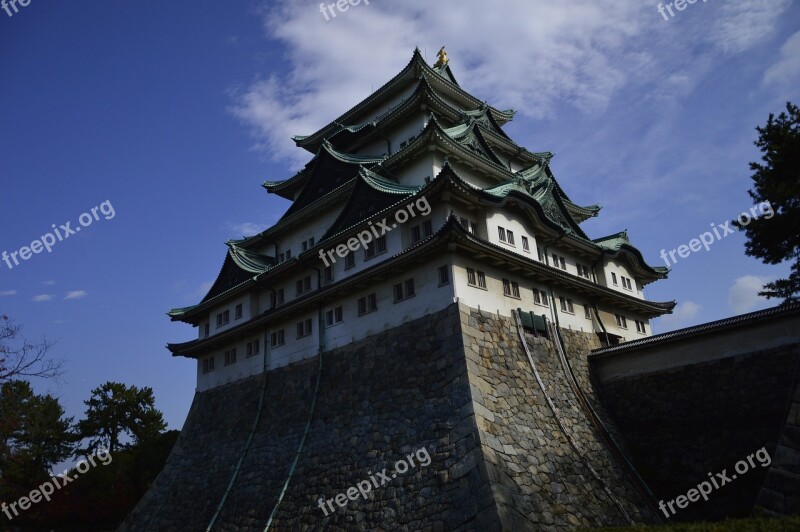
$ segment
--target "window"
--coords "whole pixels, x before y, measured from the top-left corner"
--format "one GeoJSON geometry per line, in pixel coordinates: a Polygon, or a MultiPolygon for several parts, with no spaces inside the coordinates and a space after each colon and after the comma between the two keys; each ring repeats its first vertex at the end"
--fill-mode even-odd
{"type": "Polygon", "coordinates": [[[621,279],[623,287],[624,288],[628,290],[632,290],[632,286],[631,279],[621,275],[621,279]]]}
{"type": "Polygon", "coordinates": [[[548,306],[548,297],[545,291],[534,288],[533,290],[534,296],[534,302],[543,306],[548,306]]]}
{"type": "Polygon", "coordinates": [[[302,294],[311,290],[311,277],[307,275],[306,277],[296,282],[296,295],[298,296],[302,294]]]}
{"type": "Polygon", "coordinates": [[[285,338],[284,329],[271,333],[271,347],[281,346],[285,344],[285,338]]]}
{"type": "Polygon", "coordinates": [[[246,356],[251,357],[259,354],[260,346],[260,340],[257,339],[253,341],[246,344],[246,356]]]}
{"type": "Polygon", "coordinates": [[[447,265],[438,267],[438,272],[439,286],[449,284],[449,269],[447,265]]]}
{"type": "Polygon", "coordinates": [[[208,373],[214,370],[215,368],[215,361],[214,357],[210,357],[203,360],[203,373],[208,373]]]}
{"type": "Polygon", "coordinates": [[[324,270],[324,283],[327,284],[333,282],[333,266],[331,265],[332,266],[327,266],[324,270]]]}
{"type": "Polygon", "coordinates": [[[574,314],[574,309],[572,300],[562,296],[558,299],[560,299],[560,305],[562,311],[567,313],[574,314]]]}
{"type": "Polygon", "coordinates": [[[507,242],[505,229],[502,227],[498,227],[499,240],[502,242],[507,242]]]}
{"type": "Polygon", "coordinates": [[[646,334],[646,327],[644,322],[637,320],[635,320],[636,328],[638,333],[646,334]]]}
{"type": "Polygon", "coordinates": [[[475,286],[486,289],[486,284],[485,273],[481,271],[477,271],[471,268],[467,268],[468,285],[475,286]]]}
{"type": "Polygon", "coordinates": [[[236,362],[236,348],[231,348],[233,349],[227,350],[225,351],[224,356],[224,361],[225,365],[230,365],[236,362]]]}
{"type": "Polygon", "coordinates": [[[432,221],[430,220],[426,220],[428,221],[423,222],[422,226],[423,238],[425,238],[429,237],[433,234],[432,227],[432,221]]]}
{"type": "Polygon", "coordinates": [[[525,236],[521,236],[523,250],[527,252],[530,252],[529,241],[527,237],[525,236]]]}
{"type": "Polygon", "coordinates": [[[352,253],[348,253],[345,257],[345,270],[353,268],[355,265],[355,255],[352,253]]]}
{"type": "Polygon", "coordinates": [[[619,328],[627,329],[627,321],[625,316],[619,314],[615,314],[616,322],[619,328]]]}
{"type": "Polygon", "coordinates": [[[284,303],[284,289],[282,288],[277,290],[272,294],[272,298],[273,308],[284,303]]]}
{"type": "Polygon", "coordinates": [[[292,254],[291,250],[287,250],[286,253],[286,259],[287,261],[291,259],[292,254]]]}
{"type": "Polygon", "coordinates": [[[590,306],[588,304],[584,304],[585,318],[591,320],[592,318],[590,306]]]}
{"type": "Polygon", "coordinates": [[[307,241],[303,241],[302,244],[302,251],[304,252],[308,250],[308,245],[307,241]]]}
{"type": "Polygon", "coordinates": [[[332,326],[336,324],[342,323],[343,319],[343,314],[342,307],[340,306],[326,312],[326,324],[328,327],[332,326]]]}
{"type": "Polygon", "coordinates": [[[377,310],[377,301],[376,294],[374,293],[367,296],[358,299],[358,315],[360,316],[377,310]]]}
{"type": "Polygon", "coordinates": [[[514,235],[512,231],[511,230],[507,230],[506,232],[507,236],[507,240],[508,244],[514,246],[515,244],[514,235]]]}
{"type": "Polygon", "coordinates": [[[296,324],[297,332],[297,339],[301,338],[312,335],[312,319],[307,319],[303,321],[296,324]]]}
{"type": "Polygon", "coordinates": [[[520,298],[519,287],[517,282],[511,281],[507,279],[503,279],[503,287],[504,295],[509,297],[520,298]]]}
{"type": "Polygon", "coordinates": [[[617,278],[616,274],[613,272],[611,272],[612,281],[613,285],[618,285],[617,278]]]}
{"type": "Polygon", "coordinates": [[[537,257],[540,262],[544,262],[544,256],[541,248],[537,247],[537,257]]]}
{"type": "Polygon", "coordinates": [[[285,255],[284,253],[280,253],[278,259],[278,263],[281,263],[285,261],[285,255]]]}
{"type": "Polygon", "coordinates": [[[421,230],[419,225],[418,225],[411,227],[412,235],[412,242],[416,243],[417,242],[421,240],[421,230]]]}
{"type": "Polygon", "coordinates": [[[477,225],[475,222],[471,221],[470,222],[470,231],[473,235],[477,235],[477,225]]]}
{"type": "Polygon", "coordinates": [[[413,226],[411,230],[412,230],[412,241],[417,242],[432,235],[433,234],[432,227],[432,223],[429,219],[420,225],[413,226]]]}
{"type": "Polygon", "coordinates": [[[313,248],[315,240],[313,236],[311,238],[307,240],[302,242],[302,251],[304,252],[308,250],[309,249],[313,248]]]}
{"type": "Polygon", "coordinates": [[[555,253],[552,254],[553,261],[553,265],[556,267],[566,271],[566,264],[564,256],[560,256],[555,253]]]}
{"type": "Polygon", "coordinates": [[[237,320],[242,318],[243,316],[243,305],[241,304],[237,304],[235,308],[235,319],[237,320]]]}
{"type": "Polygon", "coordinates": [[[386,251],[386,236],[381,236],[381,237],[373,241],[368,244],[365,250],[365,260],[372,258],[386,251]]]}
{"type": "Polygon", "coordinates": [[[205,323],[204,326],[204,337],[206,337],[207,338],[210,334],[210,323],[205,323]]]}
{"type": "Polygon", "coordinates": [[[401,283],[399,283],[393,286],[394,300],[395,303],[415,296],[414,281],[413,279],[409,279],[401,283]]]}
{"type": "Polygon", "coordinates": [[[576,264],[578,272],[578,275],[586,278],[587,279],[591,279],[590,272],[589,268],[582,264],[578,263],[576,264]]]}
{"type": "Polygon", "coordinates": [[[229,310],[225,310],[225,311],[217,315],[217,327],[220,327],[224,325],[229,323],[230,319],[230,314],[229,310]]]}

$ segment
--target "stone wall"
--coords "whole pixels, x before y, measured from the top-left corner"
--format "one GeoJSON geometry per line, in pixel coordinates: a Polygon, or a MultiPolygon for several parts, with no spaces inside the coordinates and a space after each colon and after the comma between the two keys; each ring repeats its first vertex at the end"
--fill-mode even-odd
{"type": "MultiPolygon", "coordinates": [[[[763,447],[777,463],[785,455],[787,464],[786,474],[776,472],[770,476],[776,488],[790,479],[797,495],[798,435],[797,424],[784,430],[786,450],[776,452],[776,447],[787,413],[787,406],[797,386],[797,367],[800,347],[792,345],[645,374],[610,381],[602,387],[603,400],[627,443],[632,460],[659,499],[672,500],[708,478],[708,473],[732,472],[735,464],[763,447]]],[[[768,470],[758,465],[713,493],[708,502],[700,500],[677,512],[671,519],[685,521],[702,519],[711,520],[731,516],[745,516],[751,513],[768,470]]],[[[779,499],[783,505],[782,495],[764,491],[762,504],[779,499]]],[[[796,498],[784,504],[796,504],[796,498]]]]}
{"type": "MultiPolygon", "coordinates": [[[[278,530],[553,530],[587,526],[626,524],[625,513],[637,521],[653,521],[645,502],[607,450],[577,403],[549,340],[529,337],[528,342],[546,391],[557,407],[560,425],[535,377],[512,321],[453,303],[448,309],[324,354],[315,411],[303,452],[271,528],[278,530]],[[326,515],[317,504],[320,497],[331,499],[386,467],[390,474],[396,461],[424,447],[432,459],[427,467],[417,466],[372,491],[370,498],[354,500],[326,515]],[[570,446],[566,433],[576,441],[578,453],[570,446]],[[590,467],[603,479],[598,482],[590,467]]],[[[318,358],[197,394],[181,435],[164,469],[121,530],[204,530],[208,526],[239,462],[259,410],[258,406],[264,384],[263,409],[239,473],[216,520],[213,530],[262,530],[275,505],[305,430],[319,369],[318,358]]],[[[576,371],[583,386],[590,386],[585,360],[592,337],[571,336],[576,371]]]]}

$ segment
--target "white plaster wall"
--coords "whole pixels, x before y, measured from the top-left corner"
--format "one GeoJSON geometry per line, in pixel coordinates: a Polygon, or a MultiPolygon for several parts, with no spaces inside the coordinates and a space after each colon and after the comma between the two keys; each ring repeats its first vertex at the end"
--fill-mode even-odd
{"type": "Polygon", "coordinates": [[[230,345],[211,354],[200,358],[197,362],[197,391],[203,391],[254,375],[263,371],[264,359],[264,342],[261,336],[255,333],[252,337],[230,345]],[[258,356],[246,357],[246,343],[258,339],[261,343],[258,356]],[[232,347],[236,347],[237,353],[237,361],[229,365],[224,365],[224,352],[232,347]],[[215,370],[203,374],[203,360],[211,357],[215,357],[215,370]]]}

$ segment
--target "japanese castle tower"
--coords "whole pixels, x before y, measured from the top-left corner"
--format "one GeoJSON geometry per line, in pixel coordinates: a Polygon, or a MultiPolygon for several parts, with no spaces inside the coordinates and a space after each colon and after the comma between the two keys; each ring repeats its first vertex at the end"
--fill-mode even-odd
{"type": "Polygon", "coordinates": [[[550,319],[564,329],[597,333],[604,344],[633,340],[650,334],[649,320],[671,311],[675,304],[646,301],[643,287],[667,276],[667,268],[649,266],[624,232],[592,239],[579,226],[600,211],[600,207],[573,204],[550,170],[551,152],[532,152],[514,142],[501,128],[514,117],[514,110],[498,110],[466,92],[455,79],[443,50],[434,66],[429,66],[418,50],[400,73],[360,103],[311,135],[293,137],[297,145],[314,155],[304,168],[287,180],[263,183],[265,189],[293,202],[277,224],[253,237],[228,242],[228,252],[214,285],[199,304],[170,311],[171,318],[199,327],[198,339],[168,346],[172,354],[197,359],[197,390],[202,391],[304,360],[439,311],[455,302],[508,317],[514,309],[550,319]]]}
{"type": "Polygon", "coordinates": [[[592,349],[650,336],[650,319],[671,311],[675,304],[646,301],[642,287],[667,275],[666,269],[648,266],[624,232],[591,240],[579,225],[601,209],[573,204],[550,170],[551,152],[530,152],[512,141],[502,129],[515,113],[488,106],[459,86],[442,51],[432,67],[416,49],[407,67],[366,99],[313,134],[293,139],[313,156],[306,166],[288,180],[264,183],[266,190],[293,202],[279,221],[258,235],[231,242],[215,285],[197,306],[170,311],[171,318],[199,327],[198,339],[168,346],[173,355],[197,359],[197,390],[185,424],[162,471],[120,530],[131,530],[553,530],[659,521],[659,511],[651,491],[632,466],[613,420],[605,414],[589,364],[592,349]]]}

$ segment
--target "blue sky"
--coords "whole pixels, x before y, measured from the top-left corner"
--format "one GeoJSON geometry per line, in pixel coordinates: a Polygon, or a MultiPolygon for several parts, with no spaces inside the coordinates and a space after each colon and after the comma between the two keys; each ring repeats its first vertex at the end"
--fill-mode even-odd
{"type": "MultiPolygon", "coordinates": [[[[77,233],[10,269],[0,261],[0,312],[10,315],[31,339],[45,336],[57,342],[51,353],[66,360],[63,382],[36,382],[37,389],[59,396],[70,415],[80,416],[91,389],[110,379],[152,388],[171,428],[180,428],[191,403],[195,382],[194,363],[169,356],[165,343],[190,339],[195,329],[168,321],[166,310],[198,302],[215,278],[225,253],[224,241],[270,226],[289,205],[285,200],[268,197],[259,183],[286,178],[310,157],[291,143],[290,135],[311,133],[369,94],[405,66],[417,45],[432,63],[440,46],[447,45],[452,68],[463,87],[496,106],[519,111],[506,131],[532,151],[554,151],[553,171],[576,203],[603,205],[601,216],[584,224],[589,236],[598,237],[625,229],[652,265],[660,265],[660,249],[672,249],[751,208],[748,161],[757,159],[754,128],[789,101],[800,102],[800,5],[786,0],[761,0],[739,4],[717,0],[694,3],[665,21],[651,1],[577,2],[502,1],[498,2],[372,0],[326,21],[315,2],[108,1],[52,2],[33,0],[10,17],[0,10],[0,251],[15,252],[60,224],[78,225],[78,216],[107,201],[116,215],[97,219],[77,233]]],[[[768,266],[744,255],[744,236],[736,233],[676,263],[669,279],[649,286],[647,298],[679,301],[675,315],[653,322],[657,333],[774,305],[755,296],[762,282],[787,274],[789,266],[768,266]]]]}

